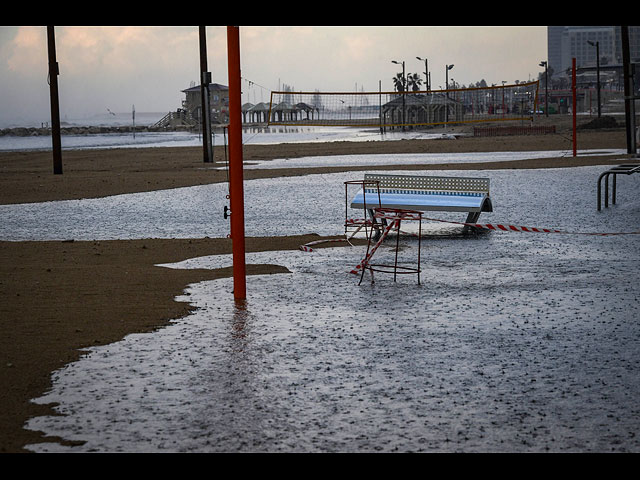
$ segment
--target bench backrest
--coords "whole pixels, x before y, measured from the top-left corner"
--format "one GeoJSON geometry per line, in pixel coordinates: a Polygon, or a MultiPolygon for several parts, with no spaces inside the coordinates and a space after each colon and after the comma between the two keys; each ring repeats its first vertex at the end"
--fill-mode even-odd
{"type": "MultiPolygon", "coordinates": [[[[479,193],[489,196],[490,178],[455,177],[425,176],[370,174],[365,174],[365,180],[371,180],[378,181],[381,189],[391,189],[425,191],[444,192],[479,193]]],[[[368,188],[376,188],[369,185],[368,188]]]]}

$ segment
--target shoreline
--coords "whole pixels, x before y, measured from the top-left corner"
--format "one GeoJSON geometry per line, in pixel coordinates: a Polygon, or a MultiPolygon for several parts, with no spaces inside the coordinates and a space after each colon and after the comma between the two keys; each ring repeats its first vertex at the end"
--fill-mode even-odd
{"type": "MultiPolygon", "coordinates": [[[[50,389],[52,372],[78,360],[84,353],[81,349],[118,342],[129,334],[153,332],[192,312],[195,307],[175,300],[189,284],[231,276],[231,268],[211,270],[179,270],[155,266],[164,263],[172,263],[195,257],[231,253],[231,240],[224,238],[199,239],[145,239],[137,240],[0,242],[0,319],[0,386],[0,397],[3,407],[0,413],[0,453],[25,453],[24,444],[58,440],[23,428],[25,421],[33,416],[55,415],[51,405],[40,405],[30,402],[50,389]]],[[[247,252],[296,249],[302,244],[323,238],[315,234],[290,237],[245,239],[247,252]]],[[[247,264],[247,275],[288,273],[287,269],[277,265],[255,265],[247,264]]]]}
{"type": "MultiPolygon", "coordinates": [[[[55,414],[49,405],[37,405],[29,401],[42,395],[51,385],[51,373],[81,357],[83,348],[115,342],[132,333],[153,331],[191,312],[190,305],[174,300],[189,284],[232,275],[230,269],[208,270],[176,270],[156,266],[200,256],[231,253],[231,240],[224,238],[144,240],[0,242],[0,288],[1,378],[0,451],[7,453],[23,453],[25,444],[56,440],[23,428],[24,422],[32,416],[55,414]]],[[[64,175],[52,175],[51,152],[28,152],[0,153],[2,204],[98,197],[227,181],[226,172],[204,169],[201,148],[192,147],[141,149],[113,149],[63,152],[64,175]]],[[[245,161],[311,156],[388,153],[435,153],[556,150],[571,148],[564,129],[562,134],[519,137],[460,138],[455,140],[401,140],[386,142],[341,142],[318,144],[247,145],[243,149],[245,161]]],[[[591,165],[609,165],[623,163],[629,156],[571,157],[481,163],[366,167],[326,167],[295,169],[245,170],[245,179],[363,170],[464,170],[547,168],[568,168],[591,165]]],[[[301,236],[246,238],[246,251],[258,251],[297,249],[301,244],[326,237],[310,234],[301,236]]],[[[580,132],[579,149],[626,149],[624,128],[623,130],[580,132]]],[[[288,269],[275,265],[248,265],[248,274],[286,274],[288,269]]],[[[223,148],[215,148],[216,161],[223,160],[223,148]]]]}
{"type": "MultiPolygon", "coordinates": [[[[62,151],[63,175],[53,175],[52,152],[45,151],[0,152],[0,204],[27,203],[101,197],[223,182],[227,182],[227,171],[214,169],[212,164],[203,162],[202,147],[151,147],[147,148],[120,148],[62,151]]],[[[553,151],[572,151],[571,130],[559,128],[557,134],[489,137],[461,136],[455,139],[423,139],[359,142],[341,141],[322,143],[291,143],[243,146],[244,163],[277,159],[318,156],[434,153],[447,153],[553,151]]],[[[323,167],[278,169],[246,169],[243,176],[247,180],[269,177],[380,169],[435,170],[460,170],[569,167],[599,165],[613,165],[625,162],[629,155],[608,155],[604,156],[569,156],[545,159],[472,163],[451,163],[416,165],[323,167]]],[[[613,149],[626,149],[626,138],[624,129],[581,131],[578,135],[578,150],[613,149]]],[[[226,155],[225,146],[214,146],[214,158],[215,165],[224,167],[226,155]]]]}

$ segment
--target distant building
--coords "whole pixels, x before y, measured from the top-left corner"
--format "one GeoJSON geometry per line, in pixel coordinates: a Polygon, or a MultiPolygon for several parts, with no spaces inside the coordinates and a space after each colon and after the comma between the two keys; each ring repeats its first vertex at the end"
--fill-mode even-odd
{"type": "Polygon", "coordinates": [[[417,124],[432,124],[448,122],[462,122],[464,115],[463,103],[448,97],[442,94],[432,94],[428,95],[418,94],[409,94],[407,95],[399,96],[388,102],[382,106],[382,122],[386,125],[417,124]]]}
{"type": "MultiPolygon", "coordinates": [[[[564,75],[566,71],[572,67],[572,58],[576,59],[577,68],[596,67],[596,47],[587,42],[599,43],[600,61],[601,66],[607,65],[611,66],[622,65],[622,47],[620,26],[547,26],[548,65],[554,75],[564,75]]],[[[640,63],[640,26],[629,26],[629,46],[631,63],[640,63]]]]}
{"type": "Polygon", "coordinates": [[[268,116],[270,107],[270,103],[262,102],[256,105],[250,103],[246,103],[242,105],[242,121],[245,123],[268,123],[268,116]]]}
{"type": "MultiPolygon", "coordinates": [[[[210,99],[211,123],[216,124],[227,124],[229,121],[229,90],[227,86],[215,83],[211,83],[209,86],[210,99]]],[[[187,114],[196,119],[200,123],[202,107],[201,85],[197,85],[181,91],[187,95],[183,101],[182,108],[187,114]]]]}
{"type": "MultiPolygon", "coordinates": [[[[549,113],[568,113],[572,109],[571,72],[573,59],[576,58],[576,79],[577,95],[575,108],[580,112],[594,112],[598,109],[597,98],[598,74],[599,78],[602,111],[606,113],[621,111],[624,106],[624,85],[621,31],[620,26],[547,26],[548,64],[550,76],[548,90],[541,85],[539,104],[544,107],[548,103],[549,113]],[[598,49],[599,51],[599,71],[598,68],[598,49]],[[548,93],[548,102],[544,96],[548,93]]],[[[637,69],[640,62],[640,26],[628,26],[630,63],[637,69]]],[[[635,81],[635,92],[640,86],[640,82],[635,81]]],[[[545,78],[543,74],[540,78],[544,82],[545,78]]]]}
{"type": "MultiPolygon", "coordinates": [[[[182,103],[182,108],[178,108],[175,112],[170,112],[152,126],[155,128],[186,128],[191,129],[196,127],[200,127],[202,115],[202,103],[201,88],[198,84],[182,91],[186,96],[182,103]]],[[[228,87],[220,84],[213,83],[209,85],[211,115],[209,120],[213,124],[228,124],[229,120],[229,94],[228,87]]]]}

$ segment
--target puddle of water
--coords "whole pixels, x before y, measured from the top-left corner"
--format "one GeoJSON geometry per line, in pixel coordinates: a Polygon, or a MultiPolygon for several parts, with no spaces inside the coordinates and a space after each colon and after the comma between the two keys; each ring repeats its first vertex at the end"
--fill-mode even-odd
{"type": "MultiPolygon", "coordinates": [[[[130,335],[120,342],[90,349],[82,359],[55,372],[52,391],[38,399],[38,403],[58,402],[61,416],[36,417],[27,427],[86,444],[72,448],[50,443],[29,446],[33,451],[168,452],[371,452],[416,451],[439,452],[638,451],[640,364],[640,261],[637,235],[606,237],[552,234],[500,233],[461,237],[456,226],[447,226],[445,235],[431,235],[422,242],[422,285],[411,275],[401,276],[395,284],[390,275],[377,273],[374,285],[347,272],[363,258],[364,246],[247,254],[247,263],[274,263],[286,266],[293,273],[247,277],[247,304],[241,309],[233,302],[231,278],[191,285],[181,298],[199,307],[194,313],[152,334],[130,335]]],[[[594,190],[597,168],[482,172],[491,177],[495,211],[479,220],[579,231],[634,231],[640,223],[640,204],[635,183],[619,183],[619,205],[597,213],[594,190]]],[[[334,174],[247,182],[251,203],[258,198],[265,204],[250,211],[248,232],[342,232],[344,182],[354,175],[334,174]],[[337,202],[335,213],[322,207],[337,202]]],[[[230,255],[186,260],[169,268],[215,268],[232,264],[230,255]]],[[[417,240],[408,236],[401,238],[403,261],[414,262],[417,240]]],[[[383,262],[392,253],[391,243],[377,251],[375,259],[383,262]]],[[[197,194],[184,191],[173,198],[193,198],[197,194]]]]}

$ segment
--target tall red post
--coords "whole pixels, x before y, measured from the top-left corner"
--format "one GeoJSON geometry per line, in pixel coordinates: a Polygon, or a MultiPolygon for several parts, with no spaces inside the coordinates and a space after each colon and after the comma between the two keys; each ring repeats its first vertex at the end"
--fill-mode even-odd
{"type": "Polygon", "coordinates": [[[234,297],[237,301],[246,299],[246,276],[245,251],[243,180],[243,162],[242,139],[241,110],[241,85],[239,27],[227,26],[228,67],[229,97],[229,150],[230,154],[229,167],[230,215],[233,263],[234,297]]]}
{"type": "Polygon", "coordinates": [[[575,56],[572,60],[572,105],[573,127],[573,157],[577,157],[576,119],[576,113],[577,108],[576,99],[576,59],[575,56]]]}

